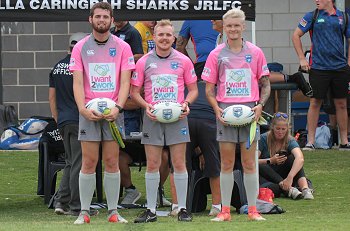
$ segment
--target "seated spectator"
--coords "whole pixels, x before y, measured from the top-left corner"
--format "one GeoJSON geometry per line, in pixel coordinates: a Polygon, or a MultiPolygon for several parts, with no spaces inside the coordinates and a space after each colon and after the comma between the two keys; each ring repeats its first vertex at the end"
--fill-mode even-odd
{"type": "Polygon", "coordinates": [[[304,159],[303,154],[296,140],[288,134],[289,128],[289,122],[288,115],[281,112],[276,112],[271,121],[271,126],[270,131],[261,135],[259,143],[259,163],[260,185],[264,183],[263,187],[267,187],[274,191],[276,197],[278,197],[281,192],[293,199],[303,198],[309,200],[314,199],[313,192],[309,187],[303,168],[304,159]],[[278,186],[276,190],[276,185],[278,186]]]}

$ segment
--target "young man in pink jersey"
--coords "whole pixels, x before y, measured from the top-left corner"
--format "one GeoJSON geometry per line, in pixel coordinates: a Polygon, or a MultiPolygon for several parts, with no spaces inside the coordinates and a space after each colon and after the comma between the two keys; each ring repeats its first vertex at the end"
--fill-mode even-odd
{"type": "Polygon", "coordinates": [[[227,42],[220,44],[210,53],[203,71],[202,77],[206,82],[206,94],[208,100],[215,112],[217,120],[217,138],[220,147],[221,163],[220,183],[221,187],[222,209],[220,213],[212,221],[231,221],[230,208],[231,196],[234,182],[233,173],[236,143],[240,144],[242,162],[244,173],[244,183],[247,195],[248,205],[248,220],[266,220],[257,212],[256,203],[258,192],[258,176],[256,172],[256,143],[260,136],[258,129],[254,141],[248,150],[246,147],[250,131],[250,125],[238,128],[229,126],[222,120],[221,116],[224,108],[236,104],[243,104],[251,107],[254,112],[256,121],[261,116],[262,109],[270,94],[269,73],[264,55],[261,49],[249,42],[243,40],[242,33],[245,28],[245,16],[244,12],[238,9],[231,9],[223,17],[224,32],[227,34],[227,42]],[[215,85],[217,85],[217,92],[215,92],[215,85]],[[259,86],[261,90],[259,93],[259,86]]]}
{"type": "Polygon", "coordinates": [[[73,50],[70,62],[70,69],[73,73],[73,86],[75,99],[79,110],[79,138],[82,148],[82,166],[79,177],[79,183],[81,207],[81,212],[74,224],[90,223],[89,210],[96,183],[95,174],[96,165],[99,157],[99,148],[102,144],[102,154],[105,167],[104,180],[104,188],[106,195],[109,215],[107,221],[124,223],[128,222],[117,213],[117,202],[119,197],[120,183],[120,174],[118,161],[119,157],[119,146],[117,142],[113,140],[109,127],[108,122],[122,119],[121,113],[129,94],[131,72],[135,67],[134,58],[130,46],[116,36],[110,34],[109,28],[113,22],[113,12],[110,4],[105,2],[99,2],[92,6],[90,13],[89,21],[93,29],[93,33],[76,44],[73,50]],[[110,98],[116,102],[117,108],[112,108],[110,113],[106,115],[96,115],[92,110],[85,108],[85,104],[90,100],[99,97],[110,98]]]}
{"type": "Polygon", "coordinates": [[[174,169],[174,178],[177,194],[179,211],[178,216],[178,221],[191,221],[192,217],[188,213],[186,209],[186,202],[188,179],[185,160],[186,143],[190,141],[188,128],[187,117],[189,113],[189,104],[195,101],[198,94],[197,84],[196,83],[197,79],[192,62],[188,57],[173,49],[172,45],[174,41],[174,28],[169,20],[162,20],[156,25],[154,33],[154,40],[157,47],[145,55],[137,62],[136,69],[132,76],[131,85],[131,97],[145,109],[145,114],[143,120],[143,136],[141,140],[145,147],[147,162],[147,167],[145,175],[146,183],[147,205],[147,210],[135,219],[134,223],[153,222],[157,220],[156,213],[156,206],[157,190],[160,179],[159,169],[161,162],[161,156],[164,144],[170,147],[171,158],[174,169]],[[181,103],[183,111],[178,121],[172,123],[164,124],[158,122],[152,113],[153,105],[165,101],[171,101],[181,103]],[[188,90],[188,93],[185,99],[184,92],[185,84],[188,90]],[[145,98],[141,97],[141,90],[144,87],[145,98]]]}

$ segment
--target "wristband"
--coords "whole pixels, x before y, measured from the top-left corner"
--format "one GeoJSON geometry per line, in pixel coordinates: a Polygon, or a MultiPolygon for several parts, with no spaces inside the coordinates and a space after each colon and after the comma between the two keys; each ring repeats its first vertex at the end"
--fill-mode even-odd
{"type": "Polygon", "coordinates": [[[117,109],[118,107],[119,113],[123,113],[124,109],[120,106],[116,104],[117,109]]]}
{"type": "Polygon", "coordinates": [[[188,108],[189,107],[191,103],[190,102],[185,100],[184,103],[187,103],[188,108]]]}

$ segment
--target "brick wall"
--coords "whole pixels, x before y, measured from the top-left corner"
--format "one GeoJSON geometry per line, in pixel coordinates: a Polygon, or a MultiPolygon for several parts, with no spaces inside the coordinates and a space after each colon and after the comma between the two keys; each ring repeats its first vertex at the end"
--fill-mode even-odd
{"type": "MultiPolygon", "coordinates": [[[[1,28],[2,82],[3,86],[2,93],[4,104],[13,104],[16,108],[20,119],[24,119],[33,115],[51,116],[48,103],[48,75],[50,70],[55,63],[66,55],[68,47],[68,39],[70,34],[76,32],[91,32],[90,25],[86,22],[1,22],[1,28]]],[[[293,73],[297,70],[298,62],[291,40],[291,36],[299,20],[306,11],[310,11],[315,8],[313,1],[297,0],[260,0],[256,2],[256,37],[257,45],[261,47],[265,53],[268,62],[275,61],[281,62],[284,65],[286,73],[293,73]]],[[[247,22],[247,31],[243,34],[247,40],[251,40],[251,22],[247,22]]],[[[306,48],[311,46],[307,35],[303,37],[303,43],[306,48]]],[[[175,26],[178,31],[181,26],[182,22],[175,22],[175,26]]],[[[189,44],[188,48],[193,58],[193,45],[189,44]]]]}

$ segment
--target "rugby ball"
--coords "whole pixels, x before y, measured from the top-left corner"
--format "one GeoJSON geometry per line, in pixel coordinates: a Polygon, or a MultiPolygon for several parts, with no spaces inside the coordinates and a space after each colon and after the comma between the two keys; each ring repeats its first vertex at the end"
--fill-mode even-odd
{"type": "Polygon", "coordinates": [[[84,106],[87,108],[93,110],[96,114],[100,115],[104,113],[106,109],[107,110],[110,109],[114,107],[116,107],[116,103],[111,99],[107,98],[95,98],[91,100],[84,106]]]}
{"type": "Polygon", "coordinates": [[[251,108],[245,105],[233,105],[228,107],[224,110],[222,114],[222,118],[224,122],[228,124],[236,127],[240,127],[245,126],[251,123],[255,118],[255,114],[251,109],[251,108]]]}
{"type": "Polygon", "coordinates": [[[157,120],[158,121],[162,123],[170,123],[178,121],[180,116],[182,112],[182,106],[180,103],[170,102],[162,102],[154,105],[154,110],[152,110],[152,113],[156,116],[157,120]]]}

